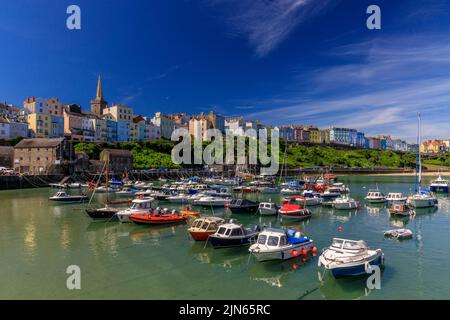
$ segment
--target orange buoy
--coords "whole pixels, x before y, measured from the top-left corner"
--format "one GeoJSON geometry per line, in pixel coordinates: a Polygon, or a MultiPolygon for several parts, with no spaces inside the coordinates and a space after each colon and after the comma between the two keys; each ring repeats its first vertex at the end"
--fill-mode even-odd
{"type": "Polygon", "coordinates": [[[297,257],[299,255],[298,251],[294,250],[292,252],[292,256],[295,257],[297,257]]]}
{"type": "Polygon", "coordinates": [[[338,228],[339,233],[340,232],[344,231],[343,230],[343,229],[340,225],[338,228]]]}
{"type": "Polygon", "coordinates": [[[317,253],[318,250],[317,247],[313,247],[312,250],[313,253],[317,253]]]}
{"type": "Polygon", "coordinates": [[[302,255],[306,255],[307,254],[307,250],[303,249],[302,248],[301,253],[302,255]]]}

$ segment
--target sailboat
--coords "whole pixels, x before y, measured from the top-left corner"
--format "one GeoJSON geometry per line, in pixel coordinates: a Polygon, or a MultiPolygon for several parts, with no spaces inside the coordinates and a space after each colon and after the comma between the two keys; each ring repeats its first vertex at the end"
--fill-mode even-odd
{"type": "MultiPolygon", "coordinates": [[[[117,204],[130,203],[132,199],[124,201],[110,201],[109,198],[109,155],[105,164],[106,168],[106,189],[105,187],[106,193],[106,197],[105,206],[101,208],[90,208],[86,209],[86,213],[94,220],[112,220],[113,218],[117,218],[117,213],[124,209],[119,207],[110,207],[109,204],[117,204]]],[[[91,202],[95,192],[95,188],[91,198],[91,202]]],[[[100,182],[100,177],[99,180],[100,182]]]]}
{"type": "Polygon", "coordinates": [[[421,142],[421,120],[420,113],[418,113],[418,140],[417,142],[419,147],[417,152],[416,161],[416,193],[408,197],[407,204],[415,208],[424,208],[437,206],[438,201],[434,194],[433,194],[427,190],[422,189],[421,185],[422,175],[422,169],[420,148],[421,142]]]}

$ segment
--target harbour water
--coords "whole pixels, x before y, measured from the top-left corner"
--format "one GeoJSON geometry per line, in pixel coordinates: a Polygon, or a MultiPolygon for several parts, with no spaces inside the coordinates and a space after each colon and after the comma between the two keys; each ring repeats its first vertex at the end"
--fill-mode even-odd
{"type": "MultiPolygon", "coordinates": [[[[244,225],[255,224],[290,227],[301,230],[313,239],[319,251],[330,244],[333,237],[340,237],[366,240],[371,248],[382,248],[385,254],[385,266],[381,278],[381,290],[368,290],[365,278],[341,279],[335,280],[329,273],[319,280],[318,257],[297,258],[283,262],[269,262],[259,263],[250,256],[247,247],[214,250],[209,246],[191,240],[184,225],[166,227],[142,226],[112,222],[92,222],[79,204],[66,205],[50,204],[47,198],[56,191],[49,189],[9,190],[0,192],[0,299],[441,299],[450,297],[450,279],[448,272],[450,261],[450,201],[447,195],[439,195],[439,208],[418,210],[414,218],[392,219],[384,205],[367,205],[363,199],[367,191],[377,185],[381,191],[410,193],[415,177],[370,176],[352,176],[338,179],[350,186],[351,196],[362,203],[360,210],[338,211],[323,207],[312,208],[313,216],[309,221],[282,223],[277,218],[245,214],[231,214],[224,209],[214,209],[214,215],[237,218],[244,225]],[[382,231],[397,227],[408,227],[415,234],[412,240],[396,241],[384,239],[382,231]],[[81,290],[68,290],[66,268],[70,265],[78,265],[81,269],[81,290]]],[[[247,197],[261,201],[270,199],[279,202],[281,196],[252,194],[247,197]]],[[[160,202],[160,207],[177,208],[181,206],[160,202]]],[[[105,195],[94,196],[99,203],[105,195]]],[[[212,214],[211,209],[204,209],[205,214],[212,214]]]]}

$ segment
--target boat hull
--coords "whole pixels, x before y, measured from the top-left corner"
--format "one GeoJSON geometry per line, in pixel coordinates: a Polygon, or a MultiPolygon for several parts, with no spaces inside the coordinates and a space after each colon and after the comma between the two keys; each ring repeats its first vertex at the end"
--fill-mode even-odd
{"type": "Polygon", "coordinates": [[[210,235],[214,234],[215,232],[214,230],[213,232],[199,231],[200,232],[189,231],[190,234],[193,239],[193,240],[198,241],[207,241],[210,235]]]}
{"type": "Polygon", "coordinates": [[[435,186],[431,185],[430,187],[430,191],[433,192],[439,192],[448,193],[449,191],[449,186],[435,186]]]}
{"type": "Polygon", "coordinates": [[[237,207],[229,206],[230,211],[233,213],[255,213],[258,211],[259,205],[257,205],[253,206],[237,207]]]}
{"type": "Polygon", "coordinates": [[[334,209],[341,210],[349,210],[356,209],[357,207],[357,203],[352,202],[349,202],[345,203],[334,203],[333,205],[334,209]]]}
{"type": "Polygon", "coordinates": [[[277,209],[273,209],[259,208],[259,211],[260,215],[268,216],[273,215],[277,215],[277,209]]]}
{"type": "Polygon", "coordinates": [[[89,216],[91,218],[94,220],[109,220],[113,221],[114,220],[118,220],[117,214],[118,210],[105,210],[91,209],[87,209],[86,212],[89,216]]]}
{"type": "Polygon", "coordinates": [[[256,258],[256,260],[261,262],[265,261],[280,260],[286,260],[300,256],[300,251],[304,249],[307,251],[311,250],[313,246],[313,240],[302,243],[293,245],[292,245],[282,249],[276,250],[257,251],[255,250],[251,251],[252,255],[256,258]]]}
{"type": "Polygon", "coordinates": [[[437,200],[435,199],[412,199],[414,200],[409,200],[408,203],[409,204],[413,207],[416,208],[424,208],[435,207],[437,204],[437,200]]]}
{"type": "Polygon", "coordinates": [[[186,216],[182,216],[160,217],[144,215],[132,215],[129,217],[131,221],[137,224],[148,225],[160,225],[175,224],[184,223],[186,220],[186,216]]]}
{"type": "MultiPolygon", "coordinates": [[[[335,278],[339,278],[356,276],[369,275],[366,271],[365,264],[366,266],[365,261],[364,263],[352,265],[353,266],[343,267],[339,267],[331,269],[332,274],[335,278]]],[[[375,258],[367,263],[371,264],[369,265],[376,266],[380,266],[383,264],[383,260],[384,258],[382,253],[378,255],[375,258]]]]}
{"type": "Polygon", "coordinates": [[[252,241],[256,241],[258,234],[253,234],[244,237],[234,238],[226,238],[211,236],[209,237],[209,241],[215,249],[216,248],[222,248],[240,246],[250,245],[252,241]]]}

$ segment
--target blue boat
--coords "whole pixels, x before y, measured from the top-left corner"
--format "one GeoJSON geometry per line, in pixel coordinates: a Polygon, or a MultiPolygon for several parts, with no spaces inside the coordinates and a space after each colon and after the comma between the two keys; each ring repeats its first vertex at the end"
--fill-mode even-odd
{"type": "Polygon", "coordinates": [[[430,188],[429,186],[431,192],[439,192],[448,193],[449,191],[449,184],[450,184],[448,180],[444,179],[439,175],[440,176],[436,179],[431,181],[430,186],[430,188]]]}
{"type": "Polygon", "coordinates": [[[384,266],[384,254],[381,249],[370,250],[366,242],[362,240],[355,241],[346,239],[334,238],[331,246],[325,249],[319,258],[318,266],[331,271],[335,278],[367,275],[371,274],[370,266],[384,266]]]}

